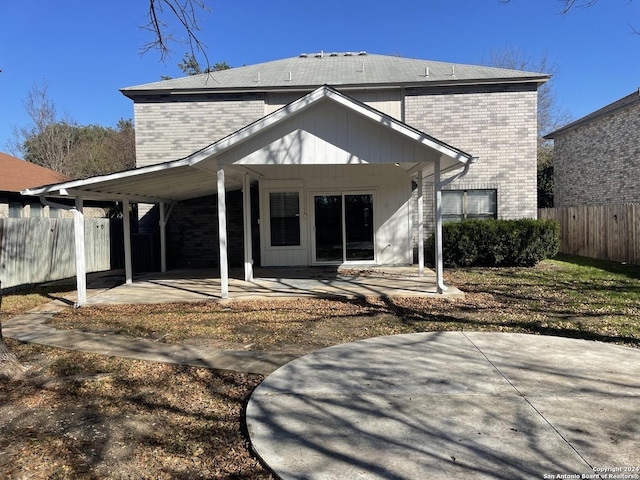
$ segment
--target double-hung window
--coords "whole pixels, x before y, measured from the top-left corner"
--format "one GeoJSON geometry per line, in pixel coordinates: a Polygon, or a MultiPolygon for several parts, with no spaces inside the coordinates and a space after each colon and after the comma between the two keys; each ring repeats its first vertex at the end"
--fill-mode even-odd
{"type": "Polygon", "coordinates": [[[279,247],[282,246],[300,246],[300,197],[299,192],[269,192],[270,218],[270,238],[271,246],[279,247]]]}
{"type": "Polygon", "coordinates": [[[497,190],[493,189],[481,189],[473,190],[442,190],[442,215],[443,221],[459,221],[467,219],[493,219],[497,218],[497,190]]]}

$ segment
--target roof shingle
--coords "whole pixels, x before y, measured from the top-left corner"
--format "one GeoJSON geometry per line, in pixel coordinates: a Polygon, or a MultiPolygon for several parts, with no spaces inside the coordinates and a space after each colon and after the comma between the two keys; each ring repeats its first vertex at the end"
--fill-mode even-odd
{"type": "Polygon", "coordinates": [[[69,180],[67,176],[44,167],[17,158],[0,152],[0,191],[9,192],[19,192],[28,188],[57,183],[69,180]]]}
{"type": "Polygon", "coordinates": [[[208,74],[201,74],[124,88],[120,91],[129,96],[157,91],[199,91],[251,90],[256,91],[276,89],[316,88],[323,85],[342,87],[351,86],[393,85],[412,86],[455,83],[486,83],[500,81],[528,81],[543,83],[549,79],[548,75],[538,73],[482,66],[459,64],[364,53],[328,53],[305,55],[225,70],[208,74]]]}

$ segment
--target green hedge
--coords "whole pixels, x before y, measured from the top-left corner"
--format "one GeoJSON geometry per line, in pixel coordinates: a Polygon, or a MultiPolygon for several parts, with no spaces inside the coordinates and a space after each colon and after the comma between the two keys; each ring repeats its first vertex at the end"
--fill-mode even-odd
{"type": "MultiPolygon", "coordinates": [[[[452,267],[486,266],[490,267],[531,266],[546,258],[553,257],[559,250],[559,225],[557,221],[524,219],[522,220],[470,220],[443,224],[443,259],[445,266],[452,267]]],[[[432,233],[427,246],[427,258],[434,260],[435,237],[432,233]]]]}

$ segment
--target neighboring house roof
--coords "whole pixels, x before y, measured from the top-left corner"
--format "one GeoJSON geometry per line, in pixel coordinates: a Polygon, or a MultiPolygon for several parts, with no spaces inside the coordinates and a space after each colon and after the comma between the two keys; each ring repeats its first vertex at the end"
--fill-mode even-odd
{"type": "MultiPolygon", "coordinates": [[[[80,195],[89,199],[101,199],[118,200],[127,197],[130,201],[151,203],[168,202],[199,197],[215,193],[215,182],[208,181],[203,172],[215,170],[222,155],[309,109],[323,101],[331,101],[393,134],[414,147],[416,154],[405,160],[393,159],[397,166],[409,172],[423,167],[427,176],[433,173],[433,160],[440,159],[440,172],[449,171],[476,162],[474,157],[374,109],[330,87],[324,86],[197,152],[182,159],[106,175],[23,191],[23,195],[38,195],[61,196],[80,195]]],[[[246,170],[242,160],[224,166],[240,168],[238,181],[229,176],[230,188],[240,188],[241,176],[246,170]]],[[[353,163],[358,159],[348,158],[344,162],[353,163]]],[[[359,159],[356,163],[367,164],[367,160],[359,159]]],[[[251,168],[256,168],[256,163],[250,163],[251,168]]]]}
{"type": "Polygon", "coordinates": [[[70,180],[67,176],[44,167],[17,158],[0,152],[0,191],[9,192],[19,192],[28,188],[52,184],[70,180]]]}
{"type": "Polygon", "coordinates": [[[322,85],[338,86],[343,88],[369,86],[416,86],[460,84],[520,83],[533,82],[540,84],[549,80],[550,76],[544,74],[483,66],[468,65],[406,58],[395,56],[369,54],[364,52],[346,53],[326,53],[304,55],[205,74],[184,77],[124,88],[120,91],[130,98],[155,92],[240,91],[291,90],[312,89],[322,85]]]}
{"type": "Polygon", "coordinates": [[[562,127],[546,135],[544,138],[549,139],[553,139],[575,128],[589,123],[595,120],[623,109],[631,107],[640,103],[640,88],[631,94],[620,99],[600,109],[585,116],[562,127]]]}

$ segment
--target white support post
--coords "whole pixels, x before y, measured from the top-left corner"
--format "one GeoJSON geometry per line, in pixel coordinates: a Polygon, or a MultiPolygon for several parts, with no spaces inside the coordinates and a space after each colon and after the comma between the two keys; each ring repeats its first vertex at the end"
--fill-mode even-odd
{"type": "Polygon", "coordinates": [[[165,207],[165,203],[161,202],[159,205],[159,209],[160,217],[159,221],[160,233],[160,244],[161,266],[161,272],[166,272],[166,223],[167,223],[165,207]]]}
{"type": "Polygon", "coordinates": [[[83,208],[83,199],[80,195],[75,198],[75,208],[73,209],[74,221],[75,251],[77,287],[77,300],[75,307],[79,307],[86,303],[86,291],[87,287],[86,274],[85,249],[85,234],[83,208]]]}
{"type": "Polygon", "coordinates": [[[133,275],[132,272],[132,254],[131,243],[130,220],[130,214],[129,209],[130,205],[128,199],[123,199],[123,224],[125,267],[125,280],[126,284],[131,284],[133,275]]]}
{"type": "Polygon", "coordinates": [[[444,284],[443,275],[443,256],[442,252],[443,248],[442,225],[442,187],[440,175],[440,159],[438,158],[434,164],[434,190],[435,212],[435,250],[436,286],[437,293],[442,294],[448,289],[444,284]]]}
{"type": "Polygon", "coordinates": [[[217,171],[217,196],[218,216],[219,238],[220,271],[221,295],[222,299],[227,299],[229,295],[229,290],[227,243],[226,210],[225,176],[223,168],[219,167],[217,171]]]}
{"type": "Polygon", "coordinates": [[[424,255],[424,213],[423,170],[419,169],[417,177],[418,186],[417,203],[418,225],[418,263],[419,277],[424,277],[424,271],[425,260],[424,255]]]}
{"type": "Polygon", "coordinates": [[[243,216],[244,252],[244,279],[247,283],[253,281],[253,269],[252,246],[251,213],[250,177],[246,172],[243,176],[243,216]]]}

